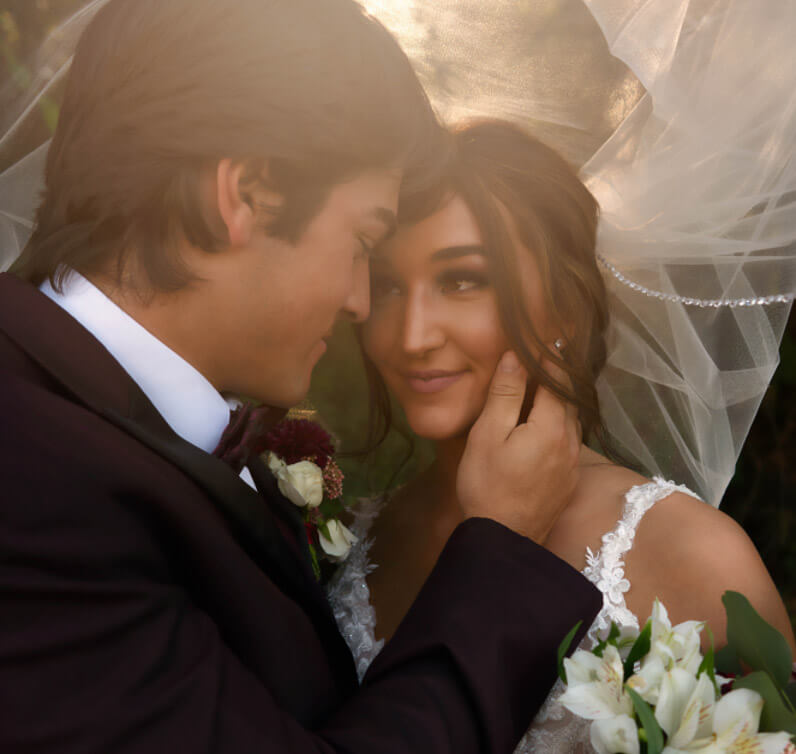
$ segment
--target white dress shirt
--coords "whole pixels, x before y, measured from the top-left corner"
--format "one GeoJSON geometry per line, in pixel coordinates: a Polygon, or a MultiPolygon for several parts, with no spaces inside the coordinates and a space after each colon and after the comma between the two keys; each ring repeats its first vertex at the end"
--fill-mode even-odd
{"type": "MultiPolygon", "coordinates": [[[[224,398],[199,371],[159,340],[120,308],[89,281],[73,270],[65,280],[62,292],[55,291],[48,280],[41,284],[40,290],[88,330],[110,353],[139,386],[174,432],[185,440],[209,453],[215,449],[230,419],[230,410],[240,404],[236,400],[224,398]]],[[[248,469],[244,468],[240,476],[250,487],[254,484],[248,469]]]]}

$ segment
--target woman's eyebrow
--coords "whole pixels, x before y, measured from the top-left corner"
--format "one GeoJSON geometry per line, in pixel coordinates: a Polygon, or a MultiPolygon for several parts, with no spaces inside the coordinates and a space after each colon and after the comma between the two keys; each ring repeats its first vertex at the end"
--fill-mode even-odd
{"type": "Polygon", "coordinates": [[[473,244],[469,245],[460,245],[447,247],[436,250],[431,257],[432,261],[444,261],[472,255],[485,256],[485,250],[483,246],[479,244],[473,244]]]}

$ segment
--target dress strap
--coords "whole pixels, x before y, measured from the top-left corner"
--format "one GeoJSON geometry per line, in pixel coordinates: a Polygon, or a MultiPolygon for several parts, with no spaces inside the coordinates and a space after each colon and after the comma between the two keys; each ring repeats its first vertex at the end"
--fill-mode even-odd
{"type": "Polygon", "coordinates": [[[637,529],[646,512],[656,503],[674,492],[679,491],[694,496],[686,487],[655,477],[652,482],[632,487],[626,494],[622,515],[613,530],[603,535],[601,548],[596,554],[588,547],[586,553],[587,564],[582,573],[603,593],[603,606],[588,634],[594,644],[606,633],[613,621],[621,627],[639,628],[638,618],[626,607],[625,596],[631,585],[625,574],[624,558],[632,547],[637,529]]]}

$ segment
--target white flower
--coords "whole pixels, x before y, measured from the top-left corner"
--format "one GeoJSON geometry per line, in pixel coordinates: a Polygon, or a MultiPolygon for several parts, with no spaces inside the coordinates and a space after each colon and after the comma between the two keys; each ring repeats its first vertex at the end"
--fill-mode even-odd
{"type": "Polygon", "coordinates": [[[309,461],[301,461],[288,465],[274,454],[270,453],[268,459],[269,467],[277,479],[280,492],[297,506],[314,508],[320,505],[323,499],[323,472],[317,465],[309,461]]]}
{"type": "Polygon", "coordinates": [[[703,739],[711,733],[714,707],[716,702],[716,693],[712,682],[706,673],[701,673],[698,680],[681,668],[674,668],[663,676],[660,689],[659,700],[655,709],[655,718],[668,736],[668,745],[678,750],[690,745],[695,739],[703,739]]]}
{"type": "MultiPolygon", "coordinates": [[[[772,733],[758,733],[759,724],[764,701],[758,693],[749,689],[738,689],[730,692],[720,699],[716,706],[713,723],[716,750],[730,754],[755,752],[753,754],[782,754],[790,743],[790,734],[786,732],[772,733]]],[[[705,752],[712,751],[706,747],[705,752]]]]}
{"type": "Polygon", "coordinates": [[[618,715],[632,715],[633,708],[632,701],[624,689],[623,664],[618,650],[612,645],[607,645],[601,659],[590,652],[579,650],[572,657],[564,660],[567,679],[567,689],[558,700],[575,715],[591,720],[612,718],[618,715]]]}
{"type": "Polygon", "coordinates": [[[661,683],[665,672],[664,666],[662,660],[658,657],[649,657],[643,662],[639,671],[628,679],[626,684],[628,688],[632,689],[637,693],[649,704],[654,706],[658,701],[661,683]]]}
{"type": "Polygon", "coordinates": [[[702,656],[700,652],[700,633],[704,626],[704,622],[696,621],[687,621],[672,627],[665,607],[656,599],[654,603],[652,613],[651,648],[642,665],[656,657],[660,659],[666,671],[677,667],[686,671],[691,675],[695,677],[702,660],[702,656]]]}
{"type": "Polygon", "coordinates": [[[715,704],[712,725],[713,734],[709,737],[695,740],[683,748],[677,748],[672,745],[668,746],[663,750],[663,754],[679,754],[679,752],[698,752],[702,754],[784,754],[790,743],[790,734],[786,732],[772,733],[758,733],[759,721],[764,701],[757,692],[747,689],[738,689],[728,693],[715,704]]]}
{"type": "Polygon", "coordinates": [[[326,527],[328,531],[330,538],[326,538],[320,528],[318,531],[320,544],[325,553],[334,561],[340,561],[345,559],[348,555],[352,547],[359,539],[346,527],[336,519],[332,519],[326,522],[326,527]]]}
{"type": "Polygon", "coordinates": [[[593,721],[590,728],[590,738],[592,746],[598,754],[639,754],[640,748],[638,729],[635,721],[629,716],[625,714],[606,719],[601,719],[593,721]]]}

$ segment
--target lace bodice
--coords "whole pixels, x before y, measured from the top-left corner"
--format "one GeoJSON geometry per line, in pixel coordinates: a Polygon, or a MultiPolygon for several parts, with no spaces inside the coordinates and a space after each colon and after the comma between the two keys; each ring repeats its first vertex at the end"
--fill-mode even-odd
{"type": "MultiPolygon", "coordinates": [[[[686,488],[656,477],[652,482],[633,487],[626,493],[622,515],[613,530],[603,535],[601,548],[595,554],[587,547],[586,556],[587,564],[582,573],[603,593],[603,606],[580,646],[591,647],[599,635],[615,622],[621,627],[639,627],[638,618],[626,607],[625,596],[631,585],[625,573],[624,558],[632,547],[638,525],[647,511],[657,502],[676,491],[694,495],[686,488]]],[[[354,656],[360,681],[373,660],[383,647],[384,641],[375,639],[375,611],[371,603],[366,577],[377,567],[368,559],[372,541],[368,536],[371,526],[386,502],[386,497],[363,500],[353,509],[354,521],[351,528],[359,539],[345,563],[330,582],[328,596],[339,628],[354,656]]],[[[514,754],[551,753],[590,752],[588,722],[573,716],[556,702],[564,688],[558,680],[516,750],[514,754]]]]}
{"type": "Polygon", "coordinates": [[[375,611],[370,602],[370,594],[366,578],[376,567],[368,558],[372,542],[367,534],[386,501],[386,497],[360,500],[352,510],[355,522],[349,527],[358,539],[344,564],[337,572],[328,587],[328,597],[339,629],[354,657],[357,672],[360,682],[373,660],[383,647],[384,640],[375,640],[375,611]]]}

